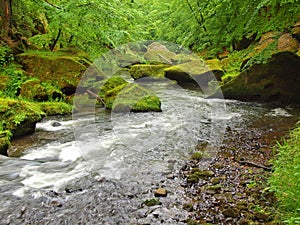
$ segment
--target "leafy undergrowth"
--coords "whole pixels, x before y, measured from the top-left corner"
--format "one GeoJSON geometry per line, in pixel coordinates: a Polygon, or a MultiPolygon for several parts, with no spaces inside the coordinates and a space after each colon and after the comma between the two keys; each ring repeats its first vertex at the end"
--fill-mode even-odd
{"type": "Polygon", "coordinates": [[[300,224],[300,125],[290,133],[290,139],[285,140],[283,144],[277,144],[276,149],[279,153],[273,163],[275,168],[275,170],[270,180],[271,189],[274,190],[278,199],[278,208],[280,216],[286,224],[300,224]]]}

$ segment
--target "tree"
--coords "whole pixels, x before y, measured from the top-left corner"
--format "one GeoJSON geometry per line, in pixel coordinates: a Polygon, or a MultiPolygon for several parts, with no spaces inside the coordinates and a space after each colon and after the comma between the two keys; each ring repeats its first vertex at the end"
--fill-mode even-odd
{"type": "Polygon", "coordinates": [[[0,21],[1,35],[1,39],[6,42],[9,42],[10,39],[12,34],[12,0],[1,0],[0,3],[0,21]]]}

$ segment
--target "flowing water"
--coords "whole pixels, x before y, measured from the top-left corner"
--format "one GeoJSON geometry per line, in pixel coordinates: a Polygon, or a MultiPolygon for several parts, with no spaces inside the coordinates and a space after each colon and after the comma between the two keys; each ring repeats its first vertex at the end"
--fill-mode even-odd
{"type": "Polygon", "coordinates": [[[299,115],[299,110],[287,107],[282,108],[254,103],[244,103],[237,101],[204,99],[199,92],[191,90],[184,90],[173,84],[162,82],[154,88],[162,101],[162,113],[110,113],[100,108],[93,111],[80,111],[73,116],[47,118],[37,125],[36,133],[32,135],[14,141],[10,151],[26,151],[21,157],[17,158],[0,157],[0,224],[185,224],[189,213],[182,208],[184,203],[189,201],[185,197],[178,171],[199,143],[208,143],[212,150],[207,150],[208,156],[203,163],[203,167],[217,156],[218,147],[222,142],[226,127],[232,129],[246,129],[251,126],[260,129],[271,129],[277,132],[285,131],[296,122],[299,115]],[[144,201],[154,198],[153,191],[162,186],[168,191],[168,196],[159,198],[160,205],[149,207],[145,205],[144,201]]]}

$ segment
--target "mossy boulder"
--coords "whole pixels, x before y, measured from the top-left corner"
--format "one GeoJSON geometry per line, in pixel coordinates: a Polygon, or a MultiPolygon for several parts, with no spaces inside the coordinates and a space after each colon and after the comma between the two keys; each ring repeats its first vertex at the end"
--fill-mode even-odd
{"type": "Polygon", "coordinates": [[[20,92],[20,96],[23,98],[28,100],[39,101],[58,100],[63,99],[63,93],[57,88],[46,82],[42,83],[40,80],[36,79],[32,80],[29,80],[25,82],[21,85],[20,92]]]}
{"type": "Polygon", "coordinates": [[[18,60],[23,67],[27,74],[34,78],[36,78],[43,82],[52,82],[54,86],[58,87],[67,95],[75,94],[74,93],[79,82],[83,74],[91,63],[86,57],[81,54],[72,53],[74,54],[63,52],[50,52],[32,51],[28,51],[17,56],[18,60]]]}
{"type": "Polygon", "coordinates": [[[216,59],[212,59],[214,60],[206,60],[208,61],[200,60],[196,60],[181,64],[170,67],[165,69],[165,77],[178,82],[178,84],[186,84],[191,83],[196,85],[200,85],[202,87],[207,87],[209,82],[215,79],[220,80],[224,72],[223,72],[220,61],[216,59]]]}
{"type": "Polygon", "coordinates": [[[167,47],[157,42],[153,42],[148,46],[147,51],[144,56],[146,60],[152,63],[163,63],[170,64],[171,60],[176,54],[168,49],[167,47]]]}
{"type": "Polygon", "coordinates": [[[3,130],[7,130],[11,132],[14,137],[22,136],[34,132],[36,123],[42,119],[45,114],[40,108],[37,104],[28,102],[9,99],[0,98],[0,119],[2,122],[2,126],[3,130]]]}
{"type": "Polygon", "coordinates": [[[300,89],[300,57],[294,53],[288,52],[275,53],[265,64],[254,64],[248,69],[244,71],[232,80],[221,87],[225,98],[236,99],[246,101],[256,101],[265,102],[276,101],[284,103],[299,103],[300,89]]]}
{"type": "Polygon", "coordinates": [[[113,76],[105,81],[100,90],[99,97],[103,99],[106,109],[111,110],[115,112],[142,112],[155,111],[157,112],[161,111],[161,103],[158,97],[152,93],[148,90],[137,84],[129,83],[122,78],[117,76],[113,76]]]}
{"type": "Polygon", "coordinates": [[[38,103],[38,105],[43,112],[48,116],[57,115],[62,115],[71,114],[72,112],[72,106],[73,105],[62,102],[40,102],[42,103],[38,103]]]}
{"type": "Polygon", "coordinates": [[[142,64],[132,65],[129,71],[130,74],[132,78],[133,78],[136,80],[142,78],[148,77],[156,79],[159,78],[164,78],[164,69],[168,68],[170,66],[166,65],[162,64],[163,65],[156,65],[142,64]]]}

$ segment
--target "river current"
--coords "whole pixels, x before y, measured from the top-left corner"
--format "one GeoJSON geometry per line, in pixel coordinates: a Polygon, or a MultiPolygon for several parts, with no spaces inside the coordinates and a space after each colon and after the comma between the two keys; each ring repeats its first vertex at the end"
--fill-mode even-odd
{"type": "Polygon", "coordinates": [[[13,141],[11,151],[21,150],[25,152],[20,158],[10,158],[0,155],[0,224],[185,224],[189,213],[183,209],[183,205],[188,201],[181,186],[182,181],[179,175],[179,170],[190,157],[197,145],[203,143],[208,143],[207,158],[203,162],[203,168],[218,155],[218,147],[222,142],[226,129],[246,129],[251,126],[259,128],[264,127],[268,129],[284,129],[297,121],[299,114],[299,110],[287,107],[279,107],[254,103],[245,103],[231,100],[213,99],[206,99],[197,91],[182,89],[170,82],[160,82],[159,84],[145,83],[148,88],[155,86],[154,90],[162,102],[162,112],[138,113],[110,113],[101,108],[80,111],[72,116],[60,116],[46,118],[37,125],[35,134],[18,139],[13,141]],[[154,198],[153,191],[161,187],[168,191],[168,196],[159,198],[161,204],[151,207],[145,206],[144,201],[154,198]]]}

